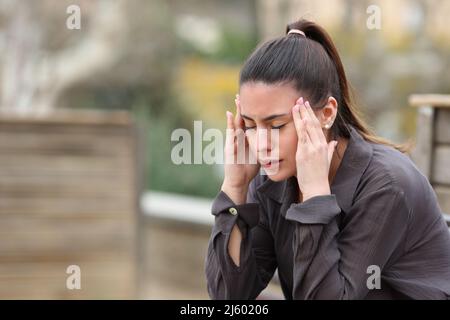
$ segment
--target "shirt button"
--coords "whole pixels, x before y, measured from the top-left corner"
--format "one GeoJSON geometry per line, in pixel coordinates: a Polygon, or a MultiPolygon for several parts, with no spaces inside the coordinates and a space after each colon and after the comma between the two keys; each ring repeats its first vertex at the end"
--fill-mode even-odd
{"type": "Polygon", "coordinates": [[[229,207],[229,212],[233,215],[237,215],[237,213],[238,213],[236,208],[232,207],[230,209],[229,207]]]}

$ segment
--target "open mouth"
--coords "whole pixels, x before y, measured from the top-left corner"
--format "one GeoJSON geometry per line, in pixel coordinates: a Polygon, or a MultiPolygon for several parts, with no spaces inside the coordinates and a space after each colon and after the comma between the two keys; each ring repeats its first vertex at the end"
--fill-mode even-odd
{"type": "Polygon", "coordinates": [[[283,160],[271,160],[271,161],[263,163],[261,163],[261,166],[266,169],[269,169],[276,166],[280,164],[283,160]]]}

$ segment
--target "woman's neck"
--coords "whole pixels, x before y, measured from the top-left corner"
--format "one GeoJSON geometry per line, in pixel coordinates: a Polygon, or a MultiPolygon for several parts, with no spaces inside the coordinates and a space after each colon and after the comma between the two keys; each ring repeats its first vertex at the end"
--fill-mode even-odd
{"type": "Polygon", "coordinates": [[[346,149],[348,144],[348,139],[341,137],[339,138],[338,139],[338,143],[334,152],[333,155],[330,166],[329,173],[329,180],[330,186],[331,186],[341,162],[346,149]]]}

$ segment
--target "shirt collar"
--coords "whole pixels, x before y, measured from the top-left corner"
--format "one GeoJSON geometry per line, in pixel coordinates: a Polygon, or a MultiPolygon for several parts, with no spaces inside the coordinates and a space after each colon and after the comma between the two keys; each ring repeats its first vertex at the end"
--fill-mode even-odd
{"type": "MultiPolygon", "coordinates": [[[[373,151],[372,145],[363,138],[353,127],[350,127],[350,137],[340,165],[337,171],[331,187],[331,193],[335,195],[338,203],[340,207],[344,212],[348,212],[351,207],[356,189],[359,182],[372,157],[373,151]]],[[[295,175],[289,178],[281,181],[272,181],[266,177],[265,180],[261,185],[257,187],[257,192],[265,195],[275,201],[281,204],[281,213],[284,217],[287,210],[292,203],[297,202],[298,192],[298,184],[295,175]]]]}

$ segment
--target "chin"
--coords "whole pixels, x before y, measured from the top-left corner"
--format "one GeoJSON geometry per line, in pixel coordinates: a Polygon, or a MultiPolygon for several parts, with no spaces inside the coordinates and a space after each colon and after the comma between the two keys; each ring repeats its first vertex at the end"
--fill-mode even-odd
{"type": "Polygon", "coordinates": [[[278,172],[271,172],[268,170],[269,171],[265,171],[265,173],[269,179],[276,182],[284,180],[290,177],[292,175],[287,174],[285,170],[278,170],[278,172]]]}

